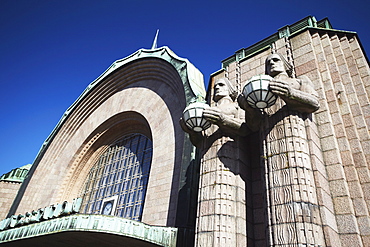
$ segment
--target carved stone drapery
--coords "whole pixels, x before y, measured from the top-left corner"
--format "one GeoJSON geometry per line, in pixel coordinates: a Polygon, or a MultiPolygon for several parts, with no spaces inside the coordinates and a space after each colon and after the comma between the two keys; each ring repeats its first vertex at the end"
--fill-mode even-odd
{"type": "Polygon", "coordinates": [[[243,137],[251,133],[244,121],[244,112],[240,109],[235,101],[236,92],[231,84],[225,77],[215,82],[213,100],[211,103],[212,107],[204,109],[203,114],[204,118],[213,123],[212,127],[200,133],[196,133],[190,130],[182,123],[183,130],[188,132],[192,141],[199,149],[201,153],[200,173],[196,227],[195,246],[246,246],[247,242],[247,222],[246,211],[247,207],[246,196],[246,173],[247,167],[243,142],[243,137]]]}
{"type": "Polygon", "coordinates": [[[247,208],[246,197],[246,185],[245,181],[246,165],[242,160],[236,158],[240,148],[237,140],[227,137],[220,137],[207,149],[203,156],[200,167],[200,177],[198,201],[198,207],[196,231],[196,242],[195,246],[247,246],[246,213],[247,208]]]}
{"type": "Polygon", "coordinates": [[[261,139],[263,143],[263,155],[264,173],[266,185],[267,213],[269,221],[267,225],[267,232],[270,246],[325,246],[320,216],[312,165],[306,128],[308,128],[306,121],[311,121],[310,118],[301,113],[290,111],[280,98],[276,105],[270,109],[270,115],[265,117],[264,121],[264,125],[261,131],[261,139]]]}
{"type": "Polygon", "coordinates": [[[270,246],[321,246],[325,245],[322,228],[317,197],[307,131],[313,126],[311,122],[312,113],[319,108],[317,94],[310,79],[305,76],[293,78],[293,67],[279,54],[275,53],[266,57],[265,73],[271,77],[269,88],[278,98],[275,104],[269,108],[265,109],[258,115],[249,105],[244,96],[238,98],[238,103],[246,112],[246,122],[251,129],[259,129],[262,151],[261,155],[262,176],[265,182],[266,220],[265,224],[267,229],[266,239],[270,246]],[[254,123],[262,123],[257,125],[254,123]]]}

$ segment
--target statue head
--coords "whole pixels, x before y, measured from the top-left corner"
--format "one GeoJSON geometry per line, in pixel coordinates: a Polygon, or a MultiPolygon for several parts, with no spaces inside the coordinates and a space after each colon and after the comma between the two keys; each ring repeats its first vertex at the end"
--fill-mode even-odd
{"type": "Polygon", "coordinates": [[[221,78],[216,81],[214,85],[214,99],[216,102],[225,97],[230,97],[234,102],[237,96],[237,92],[231,84],[231,82],[226,78],[221,78]]]}
{"type": "Polygon", "coordinates": [[[275,53],[270,55],[266,58],[265,65],[265,74],[275,77],[277,75],[282,73],[286,74],[290,77],[292,77],[293,68],[286,60],[283,56],[277,53],[275,53]]]}

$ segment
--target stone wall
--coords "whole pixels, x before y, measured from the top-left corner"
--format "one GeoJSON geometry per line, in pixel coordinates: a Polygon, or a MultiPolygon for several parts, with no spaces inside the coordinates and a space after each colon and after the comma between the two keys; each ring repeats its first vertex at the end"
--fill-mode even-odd
{"type": "Polygon", "coordinates": [[[316,32],[310,31],[292,39],[293,55],[297,73],[308,75],[314,81],[320,96],[321,107],[315,115],[323,158],[317,165],[316,179],[322,206],[322,217],[326,235],[327,245],[337,246],[338,240],[345,246],[366,246],[370,245],[369,204],[369,162],[370,143],[369,126],[369,86],[370,70],[364,54],[359,44],[357,36],[334,32],[330,33],[316,32]]]}
{"type": "Polygon", "coordinates": [[[0,204],[0,220],[4,219],[6,218],[10,208],[17,194],[21,184],[20,182],[19,182],[0,181],[0,199],[1,197],[0,204]]]}
{"type": "MultiPolygon", "coordinates": [[[[240,93],[246,81],[251,77],[258,74],[264,74],[264,67],[266,56],[276,51],[284,56],[295,68],[295,76],[306,75],[314,84],[315,90],[319,93],[320,109],[311,115],[302,123],[304,128],[307,158],[309,159],[310,175],[303,175],[302,180],[297,183],[298,193],[303,193],[308,185],[315,190],[310,194],[315,195],[315,201],[319,209],[318,214],[309,216],[318,218],[314,221],[309,220],[314,227],[319,226],[324,235],[309,240],[308,232],[302,231],[293,233],[302,244],[320,244],[328,246],[370,246],[370,227],[369,214],[370,192],[370,176],[369,172],[370,142],[369,126],[370,122],[370,71],[368,62],[359,42],[357,34],[345,32],[313,28],[274,41],[269,49],[265,49],[250,56],[228,64],[225,69],[215,73],[211,79],[211,85],[218,77],[226,77],[237,87],[240,93]]],[[[251,155],[248,168],[252,174],[246,196],[251,203],[247,210],[248,224],[252,225],[253,231],[248,231],[248,244],[259,246],[275,243],[273,245],[283,244],[291,233],[283,233],[280,237],[285,240],[275,240],[273,235],[276,230],[270,231],[268,225],[274,225],[274,218],[278,217],[268,204],[272,202],[266,183],[270,172],[265,172],[264,162],[256,156],[251,155]]],[[[212,84],[209,88],[210,99],[213,94],[212,84]]],[[[257,145],[256,140],[249,140],[251,144],[257,145]]],[[[302,225],[303,229],[308,226],[302,225]]]]}

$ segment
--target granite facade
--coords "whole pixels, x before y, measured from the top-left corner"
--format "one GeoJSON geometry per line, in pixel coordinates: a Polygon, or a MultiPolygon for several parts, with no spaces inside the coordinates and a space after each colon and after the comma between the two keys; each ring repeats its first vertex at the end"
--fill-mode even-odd
{"type": "MultiPolygon", "coordinates": [[[[139,132],[151,137],[153,144],[153,159],[143,214],[142,222],[152,225],[177,227],[188,231],[183,234],[179,231],[177,246],[370,246],[370,96],[370,70],[367,58],[355,33],[311,26],[289,35],[276,36],[269,44],[248,54],[242,49],[226,61],[223,68],[211,75],[207,101],[210,106],[215,106],[213,85],[219,78],[227,78],[240,94],[248,79],[255,75],[265,74],[265,58],[272,53],[282,54],[294,68],[294,77],[306,76],[312,81],[321,107],[313,113],[297,113],[287,108],[283,100],[278,99],[275,105],[265,110],[260,130],[245,137],[222,135],[196,150],[178,123],[194,89],[185,83],[180,73],[187,67],[175,66],[161,59],[150,57],[131,61],[121,68],[113,70],[82,98],[63,123],[33,167],[25,184],[0,181],[1,206],[0,217],[5,218],[8,213],[19,214],[66,200],[70,201],[79,196],[90,168],[111,143],[128,133],[139,132]]],[[[239,119],[245,119],[245,112],[235,103],[239,119]]],[[[210,135],[218,130],[213,126],[205,131],[210,135]]]]}
{"type": "MultiPolygon", "coordinates": [[[[259,156],[250,157],[246,163],[245,174],[254,174],[250,180],[246,175],[243,181],[248,189],[246,189],[246,218],[241,224],[249,226],[246,231],[248,246],[260,246],[264,245],[275,246],[367,246],[369,242],[369,154],[369,116],[368,112],[370,104],[369,93],[369,64],[358,40],[358,36],[352,33],[312,28],[288,37],[283,37],[272,43],[270,47],[247,57],[232,62],[211,77],[211,85],[218,78],[227,77],[240,92],[246,81],[255,74],[264,74],[264,61],[268,54],[277,52],[285,56],[295,69],[295,76],[308,76],[312,81],[319,96],[320,110],[304,116],[292,113],[282,117],[274,113],[285,105],[281,100],[265,111],[268,118],[260,131],[259,142],[254,137],[253,145],[260,145],[259,156]]],[[[237,157],[240,149],[248,153],[250,146],[239,147],[232,151],[237,157]]],[[[222,240],[209,239],[207,244],[222,246],[222,240]]],[[[225,210],[215,216],[227,215],[229,211],[225,210]]],[[[229,228],[229,234],[236,234],[235,228],[229,228]]],[[[212,86],[209,86],[210,96],[212,96],[212,86]]],[[[231,240],[231,246],[239,246],[231,240]]]]}

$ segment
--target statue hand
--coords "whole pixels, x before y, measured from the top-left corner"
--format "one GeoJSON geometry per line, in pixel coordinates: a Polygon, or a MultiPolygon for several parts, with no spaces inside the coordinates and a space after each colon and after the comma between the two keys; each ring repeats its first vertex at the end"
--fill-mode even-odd
{"type": "Polygon", "coordinates": [[[182,119],[184,118],[180,118],[179,123],[183,131],[190,134],[193,134],[194,131],[193,131],[186,126],[188,125],[186,125],[184,120],[182,119]]]}
{"type": "Polygon", "coordinates": [[[211,108],[204,109],[203,112],[203,117],[207,120],[215,124],[220,124],[224,121],[225,117],[225,116],[221,111],[221,110],[216,107],[209,107],[211,108]]]}
{"type": "Polygon", "coordinates": [[[238,101],[239,106],[245,111],[245,119],[246,123],[250,130],[254,132],[259,130],[261,122],[262,116],[262,114],[260,110],[255,108],[252,108],[249,104],[245,98],[246,97],[242,94],[240,94],[237,99],[238,101]]]}
{"type": "Polygon", "coordinates": [[[243,94],[240,94],[237,99],[239,105],[241,109],[243,109],[247,114],[251,114],[255,116],[260,115],[260,113],[261,113],[259,109],[253,108],[251,107],[243,94]]]}
{"type": "Polygon", "coordinates": [[[199,147],[200,147],[203,138],[203,134],[199,132],[196,132],[188,128],[183,119],[184,118],[180,118],[179,123],[184,132],[188,133],[190,138],[190,140],[194,146],[199,147]]]}
{"type": "Polygon", "coordinates": [[[292,96],[291,95],[291,89],[290,85],[286,82],[285,81],[277,80],[276,81],[275,79],[270,81],[269,86],[270,90],[275,94],[279,96],[288,97],[292,96]]]}
{"type": "Polygon", "coordinates": [[[243,94],[239,94],[238,98],[237,99],[238,104],[240,107],[242,109],[246,111],[250,110],[251,108],[251,107],[248,103],[244,95],[243,94]]]}

